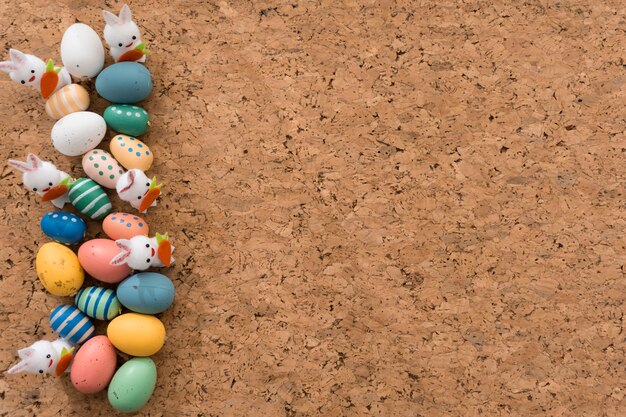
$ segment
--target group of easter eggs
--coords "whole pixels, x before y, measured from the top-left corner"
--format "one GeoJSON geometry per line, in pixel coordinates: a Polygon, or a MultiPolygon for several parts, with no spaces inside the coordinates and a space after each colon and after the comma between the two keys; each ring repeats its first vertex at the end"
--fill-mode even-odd
{"type": "Polygon", "coordinates": [[[115,189],[120,198],[142,214],[155,205],[162,186],[146,175],[153,162],[152,150],[137,137],[148,131],[150,120],[148,113],[136,104],[148,97],[152,89],[151,74],[144,65],[147,51],[128,7],[124,5],[118,15],[103,10],[105,22],[104,35],[115,63],[104,69],[104,49],[97,33],[89,26],[79,23],[70,26],[64,33],[61,44],[61,57],[65,67],[56,67],[51,59],[46,64],[37,57],[10,49],[11,61],[0,62],[0,70],[7,72],[14,81],[37,88],[46,101],[45,108],[48,115],[56,120],[51,133],[53,147],[66,156],[82,156],[82,164],[86,177],[74,179],[51,163],[29,153],[25,161],[11,159],[8,164],[23,173],[23,183],[26,188],[39,194],[42,201],[50,201],[60,210],[70,202],[84,217],[102,222],[102,229],[109,239],[93,239],[83,242],[88,224],[78,215],[63,211],[49,212],[41,220],[41,230],[54,241],[42,245],[36,256],[37,275],[44,288],[55,296],[74,297],[74,303],[58,305],[50,314],[50,326],[61,337],[53,341],[40,340],[17,352],[21,361],[9,369],[9,373],[25,372],[60,375],[68,373],[75,388],[82,393],[93,394],[108,388],[108,400],[115,409],[122,412],[136,412],[149,401],[156,384],[156,366],[150,357],[161,349],[165,340],[165,326],[155,315],[164,312],[174,302],[174,284],[165,276],[147,269],[171,266],[173,248],[167,234],[149,237],[149,224],[136,213],[115,212],[104,188],[115,189]],[[112,103],[104,112],[104,117],[89,111],[89,93],[81,85],[72,83],[72,76],[81,79],[96,78],[95,87],[99,95],[112,103]],[[105,136],[108,127],[113,133],[109,147],[111,152],[96,148],[105,136]],[[97,335],[92,319],[109,321],[105,335],[97,335]],[[82,288],[86,273],[103,284],[82,288]],[[132,357],[118,368],[118,351],[132,357]],[[70,249],[79,245],[77,253],[70,249]]]}

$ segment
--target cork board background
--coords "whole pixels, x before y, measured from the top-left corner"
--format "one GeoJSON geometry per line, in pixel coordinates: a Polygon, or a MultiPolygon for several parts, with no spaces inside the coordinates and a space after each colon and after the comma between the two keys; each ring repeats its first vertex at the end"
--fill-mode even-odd
{"type": "MultiPolygon", "coordinates": [[[[165,197],[146,217],[153,230],[169,231],[176,245],[177,265],[166,272],[177,288],[175,305],[161,316],[169,336],[163,349],[155,356],[160,380],[152,399],[140,414],[148,416],[552,416],[626,416],[624,340],[626,279],[624,189],[626,60],[626,9],[620,1],[400,1],[143,1],[130,4],[152,53],[147,62],[156,83],[151,98],[143,104],[155,122],[144,139],[157,156],[152,172],[166,182],[165,197]]],[[[14,363],[16,350],[40,338],[53,338],[46,314],[62,300],[44,292],[34,273],[36,249],[47,240],[38,227],[40,217],[51,209],[21,187],[19,177],[3,163],[0,168],[0,333],[0,369],[14,363]]],[[[3,58],[9,46],[58,61],[62,31],[77,20],[102,30],[100,8],[119,10],[122,3],[68,0],[0,2],[0,44],[3,58]]],[[[81,176],[80,158],[67,158],[53,151],[49,135],[53,122],[45,115],[42,100],[2,74],[0,81],[0,161],[36,152],[76,176],[81,176]]],[[[0,376],[0,416],[110,416],[105,393],[88,397],[74,391],[68,378],[4,375],[0,376]]],[[[91,109],[101,112],[107,103],[95,97],[91,109]]],[[[89,237],[101,236],[99,225],[90,224],[89,237]]]]}

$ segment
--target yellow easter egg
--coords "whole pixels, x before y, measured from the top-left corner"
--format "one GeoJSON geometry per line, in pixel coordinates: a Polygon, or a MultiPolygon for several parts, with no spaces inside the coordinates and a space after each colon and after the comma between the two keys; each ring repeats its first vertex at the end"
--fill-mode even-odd
{"type": "Polygon", "coordinates": [[[45,107],[47,114],[54,119],[59,119],[71,113],[82,111],[86,110],[89,106],[90,102],[89,95],[85,88],[77,84],[69,84],[55,92],[47,101],[45,107]]]}
{"type": "Polygon", "coordinates": [[[112,344],[119,350],[127,354],[134,356],[150,356],[158,352],[164,344],[165,338],[165,328],[162,322],[154,316],[136,313],[127,313],[114,318],[109,324],[107,328],[107,335],[112,344]]]}
{"type": "Polygon", "coordinates": [[[116,160],[124,167],[129,170],[132,169],[139,169],[146,172],[151,166],[153,161],[153,154],[149,147],[144,143],[136,138],[121,134],[116,134],[112,139],[110,143],[110,150],[116,160]]]}
{"type": "Polygon", "coordinates": [[[53,295],[62,296],[69,296],[75,294],[82,286],[84,279],[84,272],[79,262],[76,254],[69,248],[61,244],[53,242],[49,242],[41,246],[36,256],[36,269],[38,277],[45,289],[53,295]]]}

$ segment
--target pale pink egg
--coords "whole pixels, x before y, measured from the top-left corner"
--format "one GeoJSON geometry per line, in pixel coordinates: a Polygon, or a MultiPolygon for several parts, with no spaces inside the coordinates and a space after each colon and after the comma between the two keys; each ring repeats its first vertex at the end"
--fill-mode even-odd
{"type": "Polygon", "coordinates": [[[74,386],[80,393],[91,394],[99,392],[106,388],[116,370],[117,356],[114,348],[107,336],[101,335],[92,338],[82,345],[74,357],[71,368],[70,374],[71,380],[74,386]]]}
{"type": "Polygon", "coordinates": [[[125,171],[109,152],[99,149],[95,149],[86,153],[83,157],[82,162],[83,170],[87,176],[102,186],[111,189],[115,189],[118,180],[125,171]]]}
{"type": "Polygon", "coordinates": [[[138,216],[132,214],[119,212],[115,212],[110,214],[104,219],[102,227],[104,232],[113,240],[124,239],[130,239],[135,236],[149,234],[149,227],[145,220],[138,216]]]}
{"type": "Polygon", "coordinates": [[[116,246],[114,241],[109,239],[92,239],[82,244],[78,251],[78,259],[81,265],[86,272],[93,277],[101,281],[109,283],[115,283],[119,282],[131,274],[132,270],[127,264],[115,265],[111,265],[110,262],[114,257],[120,253],[120,249],[116,246]]]}

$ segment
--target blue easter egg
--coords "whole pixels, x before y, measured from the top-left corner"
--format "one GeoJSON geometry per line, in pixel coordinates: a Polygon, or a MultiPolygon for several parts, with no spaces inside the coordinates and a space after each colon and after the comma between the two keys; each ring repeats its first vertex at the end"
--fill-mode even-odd
{"type": "Polygon", "coordinates": [[[149,314],[155,314],[163,312],[171,306],[174,300],[175,289],[173,284],[170,279],[161,274],[153,272],[142,272],[131,276],[120,283],[117,288],[116,293],[120,303],[130,310],[138,313],[149,314]]]}
{"type": "Polygon", "coordinates": [[[52,328],[61,337],[74,344],[80,344],[92,337],[95,333],[95,328],[89,318],[76,307],[71,305],[60,305],[53,310],[50,315],[50,323],[52,328]]]}
{"type": "Polygon", "coordinates": [[[112,65],[106,68],[97,76],[95,85],[98,94],[110,102],[122,104],[129,104],[136,103],[145,99],[150,95],[152,88],[152,80],[150,72],[144,65],[134,62],[121,62],[112,65]]]}
{"type": "Polygon", "coordinates": [[[80,243],[84,238],[87,226],[85,222],[79,217],[71,213],[59,211],[60,212],[50,212],[43,216],[40,223],[41,228],[45,235],[60,243],[68,245],[72,245],[80,243]]]}

